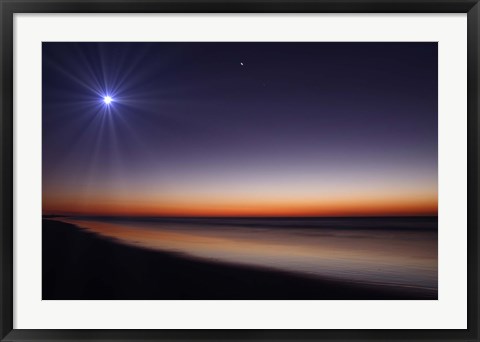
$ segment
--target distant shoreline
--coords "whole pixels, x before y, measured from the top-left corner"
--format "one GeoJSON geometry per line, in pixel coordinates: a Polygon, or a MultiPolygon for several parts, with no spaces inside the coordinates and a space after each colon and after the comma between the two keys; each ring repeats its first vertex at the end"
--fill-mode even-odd
{"type": "Polygon", "coordinates": [[[138,216],[97,216],[53,215],[43,215],[43,219],[63,219],[84,220],[88,221],[93,220],[105,221],[152,222],[158,222],[200,224],[207,223],[213,225],[220,225],[258,227],[271,227],[274,220],[276,228],[289,227],[292,222],[296,228],[322,228],[351,229],[374,230],[379,228],[383,229],[398,230],[412,230],[417,231],[419,230],[438,231],[438,216],[395,216],[355,217],[170,217],[138,216]],[[410,225],[411,221],[415,222],[414,226],[410,225]]]}
{"type": "Polygon", "coordinates": [[[106,215],[84,214],[70,214],[43,214],[42,218],[46,219],[50,218],[63,217],[95,218],[108,218],[131,219],[260,219],[258,220],[267,219],[351,219],[355,218],[364,219],[369,219],[376,218],[380,219],[397,218],[414,218],[419,219],[423,218],[428,219],[437,219],[438,215],[374,215],[342,216],[178,216],[134,215],[106,215]]]}
{"type": "Polygon", "coordinates": [[[437,291],[424,289],[387,285],[376,285],[347,282],[330,279],[311,278],[273,270],[197,260],[170,253],[157,252],[135,247],[119,244],[83,230],[71,224],[53,220],[44,219],[42,233],[42,298],[46,300],[52,299],[104,299],[131,300],[226,299],[357,299],[437,299],[437,291]]]}

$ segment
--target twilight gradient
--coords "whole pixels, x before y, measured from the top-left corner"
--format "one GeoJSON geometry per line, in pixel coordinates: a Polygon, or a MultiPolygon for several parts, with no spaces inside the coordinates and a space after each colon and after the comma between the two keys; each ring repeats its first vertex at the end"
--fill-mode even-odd
{"type": "Polygon", "coordinates": [[[43,43],[43,209],[45,214],[198,216],[334,216],[437,215],[437,43],[308,43],[43,43]],[[107,96],[112,100],[107,104],[104,100],[107,96]]]}

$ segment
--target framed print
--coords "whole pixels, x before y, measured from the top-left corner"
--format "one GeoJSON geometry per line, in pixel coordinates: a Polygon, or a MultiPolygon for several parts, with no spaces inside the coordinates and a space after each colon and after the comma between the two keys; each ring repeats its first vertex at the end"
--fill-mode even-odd
{"type": "Polygon", "coordinates": [[[1,340],[117,340],[121,341],[166,340],[430,340],[479,341],[478,320],[478,26],[479,4],[475,1],[381,1],[243,2],[89,1],[81,2],[59,1],[2,1],[2,165],[1,340]]]}

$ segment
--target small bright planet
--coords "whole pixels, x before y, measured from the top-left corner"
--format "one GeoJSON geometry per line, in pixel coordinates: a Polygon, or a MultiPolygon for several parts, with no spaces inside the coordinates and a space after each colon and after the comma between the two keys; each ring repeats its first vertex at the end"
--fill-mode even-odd
{"type": "Polygon", "coordinates": [[[103,100],[105,103],[106,104],[108,105],[109,104],[112,102],[112,98],[109,96],[105,96],[103,100]]]}

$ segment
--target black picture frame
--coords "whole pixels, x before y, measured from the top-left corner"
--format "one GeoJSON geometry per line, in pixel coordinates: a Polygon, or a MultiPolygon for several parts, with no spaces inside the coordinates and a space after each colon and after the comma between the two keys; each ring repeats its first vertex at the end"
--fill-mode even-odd
{"type": "Polygon", "coordinates": [[[478,0],[249,0],[242,1],[210,0],[65,0],[0,0],[1,24],[1,60],[0,64],[1,84],[1,198],[0,215],[1,219],[0,284],[0,341],[82,341],[87,340],[108,341],[178,341],[201,340],[224,341],[293,341],[299,340],[346,341],[378,341],[382,340],[415,341],[480,341],[479,326],[479,233],[478,197],[479,193],[479,127],[480,39],[479,33],[480,5],[478,0]],[[468,204],[468,330],[388,330],[384,329],[352,330],[124,330],[29,330],[13,329],[13,201],[14,197],[13,186],[14,171],[13,166],[13,18],[15,13],[158,13],[312,13],[316,12],[331,13],[345,12],[352,13],[467,13],[468,29],[468,204]]]}

